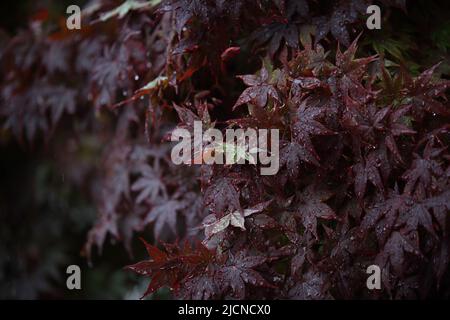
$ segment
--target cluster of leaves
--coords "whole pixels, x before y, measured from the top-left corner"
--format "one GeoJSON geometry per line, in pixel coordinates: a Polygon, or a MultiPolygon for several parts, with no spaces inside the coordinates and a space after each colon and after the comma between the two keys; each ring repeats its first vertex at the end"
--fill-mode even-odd
{"type": "MultiPolygon", "coordinates": [[[[449,262],[448,239],[448,214],[450,206],[448,149],[449,111],[444,92],[450,85],[449,81],[432,79],[435,66],[412,78],[403,70],[389,70],[375,57],[355,58],[357,47],[355,40],[344,52],[338,49],[332,62],[320,45],[303,49],[283,68],[270,70],[265,63],[257,74],[241,76],[248,88],[243,91],[233,108],[249,107],[248,116],[230,120],[231,126],[283,128],[281,134],[280,172],[274,176],[260,177],[254,166],[213,167],[204,184],[204,205],[214,213],[204,218],[205,238],[203,244],[217,253],[217,259],[188,276],[180,293],[182,297],[209,298],[234,297],[321,299],[334,297],[354,298],[364,294],[364,273],[368,265],[377,264],[383,269],[384,295],[396,298],[409,298],[439,292],[449,262]]],[[[154,269],[149,265],[147,273],[154,269]]]]}
{"type": "MultiPolygon", "coordinates": [[[[326,299],[331,298],[405,298],[449,295],[449,217],[450,203],[449,104],[446,99],[449,82],[435,77],[437,65],[416,75],[382,56],[373,56],[373,46],[357,48],[357,43],[365,43],[365,31],[357,42],[356,35],[363,30],[365,10],[370,1],[360,0],[322,1],[296,0],[249,1],[197,0],[149,1],[128,0],[124,2],[93,2],[84,8],[81,31],[58,30],[52,17],[42,12],[31,20],[29,29],[9,39],[5,50],[1,49],[1,117],[5,128],[25,144],[51,138],[56,131],[69,130],[73,138],[68,163],[61,164],[73,184],[91,191],[99,212],[98,220],[89,233],[84,252],[90,257],[94,246],[101,249],[107,239],[122,240],[130,253],[134,234],[149,231],[149,238],[170,242],[176,238],[197,239],[196,244],[163,244],[163,249],[144,242],[151,258],[128,268],[151,279],[146,295],[168,285],[176,297],[197,299],[242,298],[326,299]],[[167,138],[176,126],[193,130],[193,120],[202,120],[204,127],[280,129],[280,170],[275,176],[260,176],[258,165],[232,165],[175,166],[169,159],[170,145],[167,138]],[[375,263],[383,269],[383,291],[370,292],[365,288],[366,268],[375,263]],[[86,164],[86,140],[94,138],[101,157],[86,164]]],[[[390,10],[406,9],[404,1],[381,1],[390,10]]]]}

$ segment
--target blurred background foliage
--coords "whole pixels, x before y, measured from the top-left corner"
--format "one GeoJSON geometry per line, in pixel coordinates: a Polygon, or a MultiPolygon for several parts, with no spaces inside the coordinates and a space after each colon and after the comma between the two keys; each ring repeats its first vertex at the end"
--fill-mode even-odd
{"type": "MultiPolygon", "coordinates": [[[[101,259],[94,259],[90,264],[82,251],[88,233],[95,221],[97,209],[88,192],[80,192],[80,186],[68,183],[65,177],[71,169],[64,166],[65,159],[57,159],[62,154],[54,149],[65,148],[60,145],[67,142],[59,132],[52,138],[62,141],[52,146],[52,151],[46,145],[25,147],[12,138],[6,132],[0,131],[0,299],[139,299],[145,290],[146,281],[131,273],[123,271],[123,267],[133,261],[121,244],[105,245],[101,259]],[[66,267],[73,264],[80,266],[82,274],[81,281],[82,290],[67,290],[66,285],[66,267]]],[[[87,1],[61,0],[51,0],[37,1],[30,0],[14,1],[0,1],[0,43],[9,35],[13,35],[28,27],[29,17],[43,9],[47,9],[50,16],[57,18],[65,15],[67,6],[73,4],[83,6],[87,1]]],[[[94,137],[86,135],[81,137],[83,148],[77,151],[77,163],[90,167],[99,161],[99,149],[102,144],[94,137]]],[[[164,298],[168,296],[168,292],[163,291],[149,298],[164,298]]],[[[143,258],[145,253],[140,250],[133,250],[141,253],[143,258]]]]}
{"type": "MultiPolygon", "coordinates": [[[[50,149],[40,153],[27,150],[13,142],[1,145],[1,153],[0,170],[1,174],[0,199],[0,299],[68,298],[81,299],[138,299],[144,290],[145,282],[133,275],[123,271],[123,267],[131,262],[130,258],[121,245],[105,245],[101,259],[95,259],[90,266],[81,251],[86,239],[86,234],[95,222],[96,209],[92,200],[76,186],[66,182],[64,169],[58,165],[50,149]],[[79,265],[82,271],[82,290],[66,290],[66,267],[73,264],[79,265]]],[[[97,161],[88,154],[83,156],[90,161],[97,161]]]]}
{"type": "Polygon", "coordinates": [[[430,1],[419,0],[407,2],[407,10],[406,14],[400,10],[395,9],[385,14],[382,23],[382,32],[372,31],[368,31],[368,36],[364,38],[364,45],[369,48],[391,60],[393,64],[402,64],[416,75],[419,74],[419,67],[426,65],[432,65],[441,61],[442,63],[437,71],[444,78],[450,78],[450,24],[448,16],[446,13],[450,7],[450,1],[430,1]]]}

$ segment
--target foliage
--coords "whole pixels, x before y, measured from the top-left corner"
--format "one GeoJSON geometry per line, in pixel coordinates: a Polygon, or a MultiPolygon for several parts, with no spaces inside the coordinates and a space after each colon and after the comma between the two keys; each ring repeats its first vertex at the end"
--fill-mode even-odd
{"type": "MultiPolygon", "coordinates": [[[[183,0],[132,2],[94,2],[85,6],[81,31],[58,29],[56,19],[46,14],[31,19],[29,28],[11,37],[1,55],[0,89],[2,122],[6,139],[16,138],[26,149],[54,143],[59,132],[65,132],[71,148],[54,148],[64,161],[58,161],[72,185],[88,190],[98,209],[98,219],[88,234],[83,253],[91,260],[96,247],[100,254],[107,239],[122,241],[131,256],[135,233],[153,241],[144,244],[150,257],[127,268],[151,279],[145,295],[170,286],[175,297],[194,299],[251,298],[282,299],[415,298],[449,295],[449,182],[450,172],[449,135],[450,113],[447,90],[450,84],[437,61],[421,66],[429,57],[409,61],[413,32],[380,45],[379,35],[364,29],[366,0],[319,1],[301,0],[215,1],[183,0]],[[175,166],[170,160],[169,135],[177,126],[193,130],[193,120],[202,120],[205,127],[228,128],[278,128],[281,136],[280,172],[273,176],[260,176],[257,165],[219,165],[175,166]],[[383,291],[367,291],[365,269],[374,263],[383,268],[383,291]],[[92,141],[101,156],[86,161],[86,141],[92,141]]],[[[404,1],[382,1],[383,11],[409,19],[404,1]]],[[[447,24],[439,22],[443,29],[429,34],[437,50],[444,53],[447,24]]],[[[388,36],[397,34],[384,19],[388,36]]]]}

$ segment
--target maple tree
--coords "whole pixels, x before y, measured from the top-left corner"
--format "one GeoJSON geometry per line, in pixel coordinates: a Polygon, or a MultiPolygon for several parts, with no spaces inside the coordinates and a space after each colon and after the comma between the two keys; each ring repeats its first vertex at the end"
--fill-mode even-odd
{"type": "MultiPolygon", "coordinates": [[[[435,61],[413,71],[394,48],[372,46],[370,31],[365,30],[365,10],[371,1],[359,0],[326,1],[298,0],[223,1],[177,0],[141,2],[135,1],[90,2],[84,9],[81,31],[65,30],[54,17],[46,15],[31,20],[28,28],[6,40],[7,46],[0,46],[0,114],[4,132],[12,139],[17,139],[26,148],[49,147],[61,153],[69,152],[58,141],[58,133],[66,129],[74,140],[69,159],[60,162],[72,183],[89,191],[99,214],[87,237],[83,252],[91,260],[109,240],[122,241],[130,256],[139,233],[150,258],[126,267],[150,280],[144,296],[170,286],[174,297],[190,299],[283,299],[411,298],[450,295],[449,252],[450,172],[450,105],[447,99],[450,82],[435,61]],[[174,165],[170,159],[170,132],[179,127],[192,131],[195,119],[208,128],[275,128],[280,130],[280,170],[275,176],[261,176],[257,165],[174,165]],[[375,263],[383,269],[383,290],[370,292],[366,287],[366,267],[375,263]],[[93,139],[98,147],[96,160],[87,165],[85,159],[93,139]]],[[[407,1],[379,1],[385,10],[406,17],[407,1]]]]}

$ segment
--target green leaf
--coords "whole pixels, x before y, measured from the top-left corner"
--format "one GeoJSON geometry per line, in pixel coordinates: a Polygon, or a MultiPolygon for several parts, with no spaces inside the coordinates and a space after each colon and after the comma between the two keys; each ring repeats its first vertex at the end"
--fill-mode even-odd
{"type": "Polygon", "coordinates": [[[118,19],[122,19],[129,11],[133,10],[137,10],[148,7],[152,7],[157,5],[162,1],[160,0],[154,0],[142,2],[143,1],[131,0],[127,0],[119,6],[112,10],[105,13],[100,16],[100,20],[102,21],[106,21],[115,16],[119,17],[118,18],[118,19]]]}

